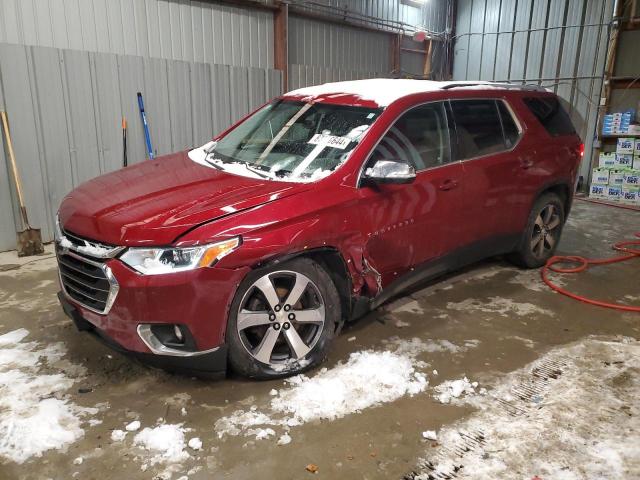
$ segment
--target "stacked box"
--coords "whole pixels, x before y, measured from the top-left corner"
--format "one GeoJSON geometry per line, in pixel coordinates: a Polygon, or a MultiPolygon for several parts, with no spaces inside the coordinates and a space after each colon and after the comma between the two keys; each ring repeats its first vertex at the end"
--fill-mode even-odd
{"type": "Polygon", "coordinates": [[[621,186],[628,189],[631,188],[640,189],[640,172],[628,171],[630,172],[625,172],[623,181],[621,186]]]}
{"type": "Polygon", "coordinates": [[[622,112],[611,113],[604,116],[603,131],[604,135],[621,135],[618,139],[615,152],[600,152],[597,168],[593,169],[589,196],[610,201],[640,206],[640,138],[636,138],[640,133],[640,118],[636,118],[636,112],[633,108],[622,112]]]}
{"type": "Polygon", "coordinates": [[[606,198],[609,202],[613,202],[615,203],[620,202],[620,200],[622,196],[622,187],[614,186],[609,186],[607,187],[606,188],[606,198]]]}
{"type": "Polygon", "coordinates": [[[594,184],[592,183],[589,196],[592,198],[607,200],[607,192],[608,186],[606,185],[594,184]]]}
{"type": "Polygon", "coordinates": [[[635,148],[635,139],[633,138],[622,137],[617,139],[616,154],[620,154],[633,155],[635,148]]]}
{"type": "Polygon", "coordinates": [[[599,156],[599,169],[611,169],[615,167],[616,158],[616,154],[612,152],[606,153],[602,152],[599,156]]]}
{"type": "Polygon", "coordinates": [[[594,169],[592,173],[592,184],[603,185],[609,185],[610,173],[609,169],[602,168],[600,169],[594,169]]]}
{"type": "Polygon", "coordinates": [[[633,170],[633,155],[627,154],[616,154],[615,162],[613,167],[618,170],[633,170]]]}
{"type": "Polygon", "coordinates": [[[625,172],[616,170],[611,170],[607,173],[609,173],[609,179],[607,184],[610,186],[616,186],[621,187],[624,185],[625,181],[625,172]]]}
{"type": "Polygon", "coordinates": [[[622,193],[620,200],[621,203],[628,205],[636,206],[640,206],[640,191],[636,190],[629,190],[623,188],[622,193]]]}
{"type": "Polygon", "coordinates": [[[631,124],[635,119],[635,111],[630,109],[624,112],[620,112],[607,114],[603,117],[603,135],[609,135],[624,134],[628,132],[631,124]]]}

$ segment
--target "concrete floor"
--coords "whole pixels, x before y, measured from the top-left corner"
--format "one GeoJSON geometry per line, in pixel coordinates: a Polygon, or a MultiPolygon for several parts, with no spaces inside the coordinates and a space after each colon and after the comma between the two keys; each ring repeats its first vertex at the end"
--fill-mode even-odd
{"type": "MultiPolygon", "coordinates": [[[[61,361],[43,362],[41,372],[61,372],[76,382],[59,396],[78,406],[99,409],[82,420],[83,437],[62,450],[50,450],[18,464],[0,456],[0,479],[82,478],[87,479],[123,478],[132,479],[167,478],[267,478],[290,479],[314,476],[304,469],[309,464],[318,465],[317,477],[383,479],[400,478],[424,467],[424,458],[436,444],[422,439],[423,430],[443,431],[474,416],[477,405],[462,400],[443,405],[434,398],[436,384],[466,376],[491,392],[509,373],[523,368],[559,346],[582,344],[591,335],[619,342],[623,335],[631,346],[640,336],[640,315],[588,306],[552,292],[539,280],[539,271],[520,271],[499,258],[486,261],[429,284],[381,308],[348,327],[338,339],[325,367],[331,370],[355,351],[389,349],[388,338],[446,340],[464,349],[419,352],[418,359],[431,384],[421,393],[387,402],[332,421],[318,421],[290,428],[291,444],[278,446],[274,438],[259,441],[245,435],[217,437],[214,422],[238,409],[269,410],[270,390],[287,388],[284,381],[256,382],[233,378],[217,382],[198,381],[147,368],[108,350],[85,334],[77,333],[56,302],[56,266],[52,257],[18,261],[13,253],[0,254],[0,335],[23,327],[31,332],[27,339],[41,346],[62,341],[66,354],[61,361]],[[160,416],[168,423],[182,423],[204,442],[202,450],[175,464],[149,464],[147,452],[131,445],[130,437],[123,442],[112,442],[110,432],[137,418],[146,426],[154,425],[160,416]],[[90,427],[89,417],[103,422],[90,427]],[[82,456],[82,464],[72,461],[82,456]]],[[[640,213],[577,201],[564,231],[559,252],[598,257],[613,255],[609,245],[618,240],[632,238],[632,232],[640,230],[640,213]]],[[[613,266],[596,268],[573,278],[562,278],[567,287],[600,298],[640,305],[640,259],[613,266]]],[[[640,478],[640,464],[624,462],[616,478],[640,478]]],[[[640,370],[630,367],[626,373],[633,385],[640,384],[640,370]]],[[[640,445],[640,431],[631,431],[629,441],[640,445]]],[[[521,473],[531,479],[534,473],[524,465],[521,473]]],[[[579,468],[567,459],[566,471],[579,468]]],[[[635,415],[628,425],[638,426],[635,415]]],[[[610,429],[620,429],[623,425],[611,424],[610,429]]],[[[576,476],[562,478],[585,478],[576,470],[576,476]]]]}

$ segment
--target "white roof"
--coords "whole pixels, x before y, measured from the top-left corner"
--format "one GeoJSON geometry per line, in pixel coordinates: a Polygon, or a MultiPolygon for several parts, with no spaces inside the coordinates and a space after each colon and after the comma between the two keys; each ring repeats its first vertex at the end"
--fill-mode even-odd
{"type": "Polygon", "coordinates": [[[497,89],[546,90],[542,87],[528,85],[479,81],[440,81],[378,78],[361,80],[328,83],[299,89],[288,92],[285,96],[295,96],[310,100],[323,95],[338,95],[345,94],[358,96],[363,100],[373,101],[381,107],[385,107],[398,99],[412,94],[429,92],[452,88],[497,89]]]}

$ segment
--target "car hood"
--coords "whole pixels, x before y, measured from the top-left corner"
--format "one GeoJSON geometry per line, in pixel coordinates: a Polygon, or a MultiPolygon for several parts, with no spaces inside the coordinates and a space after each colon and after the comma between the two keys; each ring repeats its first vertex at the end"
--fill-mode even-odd
{"type": "Polygon", "coordinates": [[[187,151],[165,156],[98,177],[82,184],[65,197],[59,211],[60,223],[65,230],[76,235],[108,244],[134,246],[171,244],[182,234],[196,226],[251,208],[259,206],[308,189],[308,185],[244,177],[227,173],[195,163],[188,158],[187,151]]]}

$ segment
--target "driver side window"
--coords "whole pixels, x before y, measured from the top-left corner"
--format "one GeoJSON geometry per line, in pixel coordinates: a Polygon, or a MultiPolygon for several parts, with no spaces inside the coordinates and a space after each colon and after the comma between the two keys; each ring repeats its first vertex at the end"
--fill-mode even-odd
{"type": "Polygon", "coordinates": [[[443,102],[435,102],[416,107],[402,115],[385,135],[375,149],[371,157],[370,163],[372,164],[379,160],[392,160],[409,164],[417,171],[428,169],[449,163],[451,158],[450,150],[448,122],[443,102]]]}

